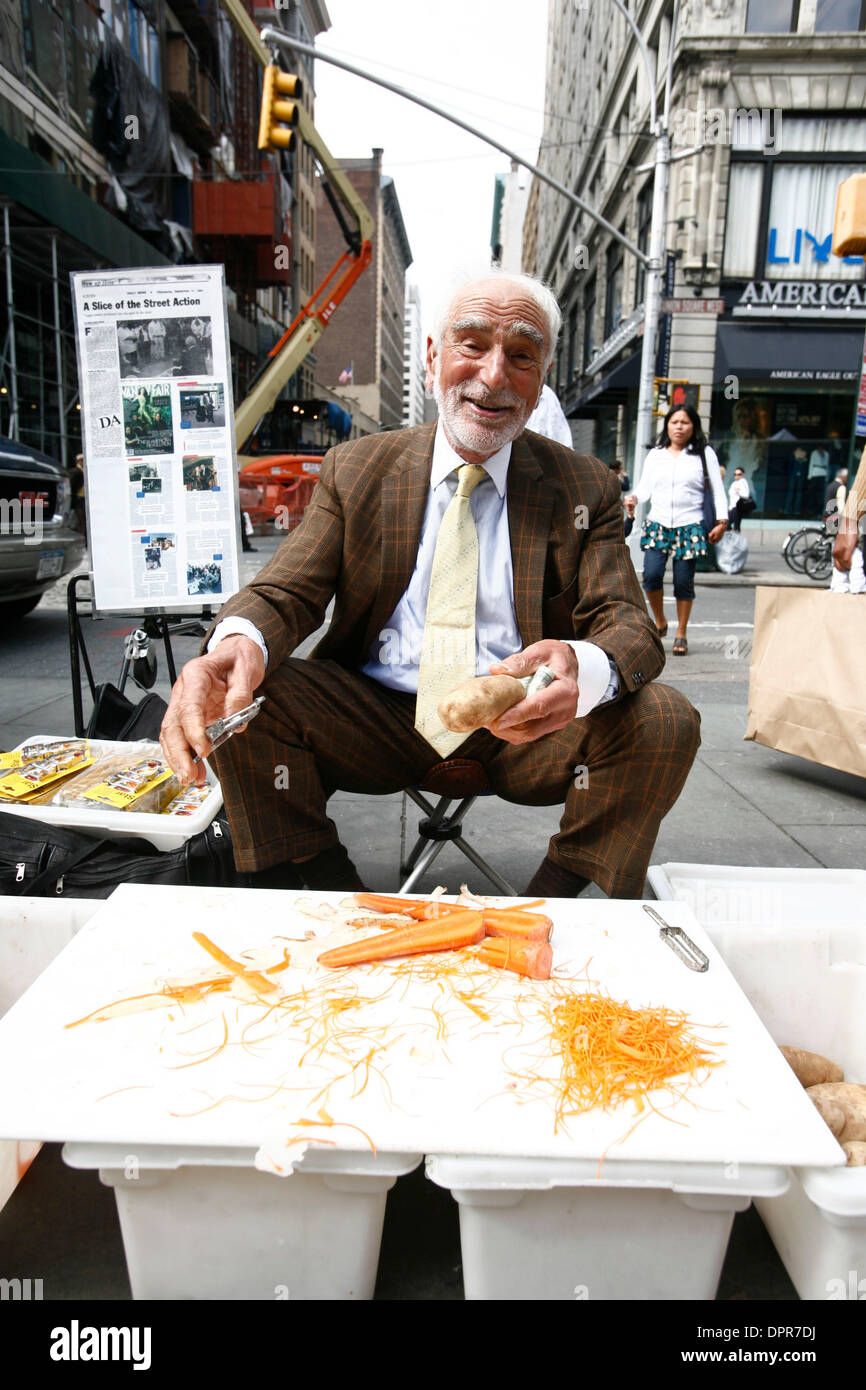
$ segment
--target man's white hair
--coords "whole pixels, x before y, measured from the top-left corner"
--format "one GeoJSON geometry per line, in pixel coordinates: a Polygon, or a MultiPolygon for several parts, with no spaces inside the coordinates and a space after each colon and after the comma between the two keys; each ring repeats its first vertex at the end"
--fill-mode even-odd
{"type": "Polygon", "coordinates": [[[450,320],[450,311],[455,301],[472,286],[494,281],[502,281],[513,285],[533,300],[541,311],[548,326],[548,352],[544,367],[545,375],[553,361],[562,323],[562,314],[555,296],[550,288],[541,280],[528,274],[504,271],[495,267],[488,272],[468,278],[454,287],[436,317],[432,334],[434,346],[438,353],[441,345],[443,334],[450,320]]]}

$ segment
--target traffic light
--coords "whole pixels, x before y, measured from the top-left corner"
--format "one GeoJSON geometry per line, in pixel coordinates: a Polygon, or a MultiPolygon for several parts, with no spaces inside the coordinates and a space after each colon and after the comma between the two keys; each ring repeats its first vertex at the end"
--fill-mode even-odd
{"type": "Polygon", "coordinates": [[[833,254],[843,257],[866,253],[866,173],[855,173],[841,183],[838,189],[832,245],[833,254]]]}
{"type": "Polygon", "coordinates": [[[303,91],[302,82],[298,76],[282,72],[275,64],[265,67],[258,144],[259,150],[282,148],[290,151],[294,142],[294,127],[298,121],[298,103],[303,91]],[[294,101],[281,100],[282,95],[298,98],[294,101]]]}

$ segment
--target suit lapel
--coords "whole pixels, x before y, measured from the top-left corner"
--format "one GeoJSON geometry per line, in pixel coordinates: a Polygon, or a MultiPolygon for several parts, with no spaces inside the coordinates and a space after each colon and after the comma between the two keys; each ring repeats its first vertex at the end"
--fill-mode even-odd
{"type": "Polygon", "coordinates": [[[543,589],[555,494],[556,490],[544,477],[543,472],[530,447],[525,434],[521,434],[514,443],[508,473],[508,510],[514,581],[515,611],[523,645],[528,646],[543,637],[543,589]]]}
{"type": "Polygon", "coordinates": [[[381,556],[379,586],[367,630],[365,645],[373,641],[396,607],[408,586],[415,568],[429,487],[435,429],[435,422],[407,446],[397,466],[383,480],[381,491],[380,521],[381,525],[381,556]]]}

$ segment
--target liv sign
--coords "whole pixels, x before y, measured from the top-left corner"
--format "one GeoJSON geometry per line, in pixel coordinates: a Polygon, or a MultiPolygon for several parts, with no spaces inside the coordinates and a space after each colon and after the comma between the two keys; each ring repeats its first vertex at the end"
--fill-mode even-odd
{"type": "MultiPolygon", "coordinates": [[[[832,238],[832,232],[822,239],[804,228],[796,228],[792,244],[789,239],[779,244],[779,228],[770,227],[768,237],[767,265],[792,264],[825,264],[830,262],[832,238]],[[789,254],[780,254],[784,250],[789,254]]],[[[863,256],[848,256],[841,259],[843,264],[858,265],[863,263],[863,256]]]]}

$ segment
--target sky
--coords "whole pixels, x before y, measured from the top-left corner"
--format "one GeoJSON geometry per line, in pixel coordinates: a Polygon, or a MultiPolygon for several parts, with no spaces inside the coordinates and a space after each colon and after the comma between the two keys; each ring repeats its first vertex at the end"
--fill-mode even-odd
{"type": "MultiPolygon", "coordinates": [[[[317,36],[318,47],[411,90],[485,131],[535,164],[542,130],[547,14],[542,0],[357,0],[325,0],[333,27],[317,36]]],[[[509,158],[431,113],[356,76],[317,61],[315,123],[336,159],[369,156],[374,146],[383,147],[383,172],[393,177],[414,261],[406,279],[420,288],[423,331],[428,332],[438,309],[460,277],[484,272],[490,266],[490,244],[495,174],[509,170],[509,158]]]]}

